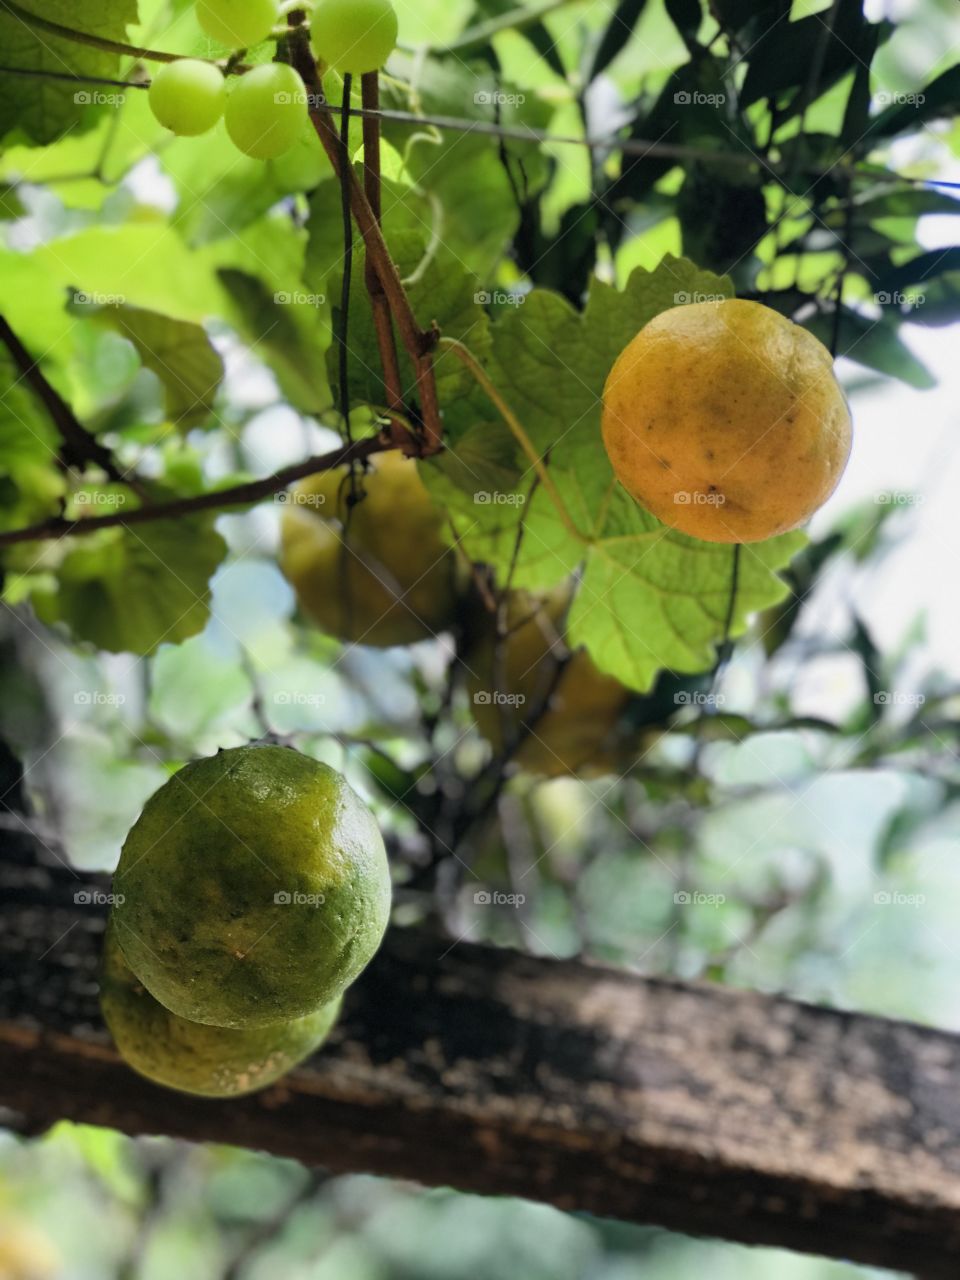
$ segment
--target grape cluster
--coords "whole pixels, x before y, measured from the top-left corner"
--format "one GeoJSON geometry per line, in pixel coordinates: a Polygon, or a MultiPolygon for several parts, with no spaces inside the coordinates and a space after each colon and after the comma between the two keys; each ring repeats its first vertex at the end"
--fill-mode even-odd
{"type": "MultiPolygon", "coordinates": [[[[162,65],[152,80],[148,96],[153,114],[162,125],[178,136],[196,136],[210,131],[223,115],[230,140],[246,155],[265,161],[288,152],[303,135],[308,117],[306,88],[298,72],[284,61],[259,65],[237,77],[229,91],[222,70],[212,62],[183,58],[162,65]]],[[[311,22],[312,46],[319,62],[342,74],[360,75],[377,70],[387,60],[397,41],[397,19],[390,0],[318,0],[311,22]]],[[[265,42],[281,18],[279,0],[196,0],[196,15],[201,28],[212,40],[231,50],[243,50],[265,42]]]]}

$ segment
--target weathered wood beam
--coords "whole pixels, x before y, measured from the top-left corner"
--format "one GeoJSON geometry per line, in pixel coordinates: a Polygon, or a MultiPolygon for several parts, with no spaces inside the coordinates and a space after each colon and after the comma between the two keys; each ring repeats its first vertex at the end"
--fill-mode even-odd
{"type": "Polygon", "coordinates": [[[72,900],[90,882],[59,869],[7,863],[0,865],[0,1102],[35,1132],[64,1117],[117,1129],[257,1148],[337,1171],[364,1171],[478,1192],[516,1195],[594,1214],[744,1242],[763,1243],[905,1270],[934,1279],[956,1276],[960,1254],[960,1036],[721,987],[644,979],[624,973],[437,939],[417,930],[393,930],[376,960],[351,992],[333,1041],[280,1085],[246,1099],[215,1103],[175,1094],[140,1080],[118,1059],[99,1020],[95,968],[104,911],[72,900]]]}

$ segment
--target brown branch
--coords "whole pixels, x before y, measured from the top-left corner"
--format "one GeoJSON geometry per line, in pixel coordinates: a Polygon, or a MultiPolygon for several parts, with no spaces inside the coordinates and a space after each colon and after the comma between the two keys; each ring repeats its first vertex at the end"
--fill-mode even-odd
{"type": "Polygon", "coordinates": [[[139,484],[133,477],[126,477],[117,465],[109,449],[102,445],[79,421],[71,408],[47,379],[38,362],[32,357],[4,317],[0,314],[0,340],[5,345],[21,375],[38,397],[61,437],[63,444],[61,456],[66,465],[82,468],[84,463],[90,462],[100,467],[111,480],[128,485],[139,492],[139,484]]]}
{"type": "Polygon", "coordinates": [[[91,534],[105,528],[134,525],[185,516],[204,511],[251,505],[282,490],[298,480],[394,448],[393,442],[377,434],[281,469],[264,478],[231,487],[185,498],[153,503],[128,512],[118,511],[101,516],[72,520],[56,517],[19,529],[0,532],[0,546],[22,542],[91,534]]]}
{"type": "MultiPolygon", "coordinates": [[[[369,295],[381,362],[387,407],[400,413],[405,412],[399,363],[389,302],[372,258],[365,254],[365,283],[369,295]]],[[[381,198],[380,123],[376,117],[364,116],[362,125],[364,149],[364,190],[378,224],[382,217],[381,198]]],[[[379,72],[363,73],[361,85],[363,107],[374,111],[379,108],[379,72]]],[[[412,443],[405,425],[396,419],[391,419],[391,432],[395,445],[409,451],[412,443]]]]}
{"type": "Polygon", "coordinates": [[[307,89],[311,120],[337,177],[349,184],[351,210],[364,243],[367,257],[373,264],[386,296],[405,348],[414,366],[420,398],[422,433],[419,452],[424,456],[438,451],[442,446],[442,424],[437,396],[432,354],[439,338],[436,328],[423,329],[415,317],[397,268],[391,256],[374,210],[352,167],[343,173],[340,139],[329,106],[324,97],[305,27],[291,29],[289,41],[292,63],[301,75],[307,89]]]}
{"type": "Polygon", "coordinates": [[[572,1210],[699,1234],[838,1257],[942,1280],[955,1280],[960,1249],[960,1035],[711,984],[652,979],[597,966],[527,956],[394,927],[367,971],[348,991],[341,1020],[324,1048],[277,1085],[261,1093],[220,1102],[173,1093],[133,1075],[109,1042],[97,1008],[96,969],[105,908],[74,899],[95,882],[68,869],[0,862],[0,1100],[18,1129],[37,1132],[62,1119],[261,1150],[339,1172],[365,1172],[486,1194],[522,1196],[572,1210]]]}

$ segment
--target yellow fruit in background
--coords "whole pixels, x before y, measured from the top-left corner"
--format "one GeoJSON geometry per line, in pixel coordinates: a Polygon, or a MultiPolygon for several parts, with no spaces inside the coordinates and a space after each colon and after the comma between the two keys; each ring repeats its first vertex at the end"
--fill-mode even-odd
{"type": "Polygon", "coordinates": [[[516,734],[527,717],[536,716],[532,729],[521,740],[512,758],[524,771],[541,776],[592,776],[625,770],[638,752],[636,738],[625,731],[621,719],[633,695],[618,680],[599,671],[585,649],[575,652],[557,678],[557,664],[569,653],[561,631],[570,593],[565,588],[542,600],[519,591],[512,594],[508,605],[507,634],[498,659],[493,616],[487,613],[479,639],[465,654],[472,710],[480,731],[498,752],[516,734]]]}
{"type": "Polygon", "coordinates": [[[64,1260],[51,1240],[30,1224],[27,1220],[4,1213],[0,1218],[0,1280],[53,1280],[67,1274],[64,1260]]]}
{"type": "Polygon", "coordinates": [[[835,377],[829,351],[811,334],[770,308],[749,301],[734,299],[678,306],[660,314],[643,328],[617,358],[604,386],[602,428],[604,442],[618,480],[633,497],[666,524],[708,542],[757,542],[801,525],[830,497],[846,465],[851,445],[851,422],[847,403],[835,377]]]}
{"type": "Polygon", "coordinates": [[[373,457],[371,471],[357,482],[365,497],[348,511],[349,483],[345,467],[310,477],[290,493],[282,524],[281,568],[295,590],[301,609],[326,633],[346,641],[382,647],[409,644],[435,635],[453,625],[463,573],[456,554],[443,538],[445,512],[433,502],[418,475],[415,463],[394,452],[373,457]]]}

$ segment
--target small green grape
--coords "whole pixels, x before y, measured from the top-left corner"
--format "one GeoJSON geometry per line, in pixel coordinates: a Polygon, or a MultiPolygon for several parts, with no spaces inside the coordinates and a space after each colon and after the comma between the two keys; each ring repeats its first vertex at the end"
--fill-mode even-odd
{"type": "Polygon", "coordinates": [[[290,149],[302,135],[308,114],[305,87],[299,74],[286,63],[272,63],[259,66],[241,76],[227,99],[225,117],[227,131],[234,144],[245,154],[258,159],[273,159],[290,149]]]}
{"type": "Polygon", "coordinates": [[[311,36],[315,55],[340,72],[359,75],[377,70],[385,63],[396,45],[398,33],[397,17],[390,0],[319,0],[311,23],[311,36]]]}
{"type": "Polygon", "coordinates": [[[154,116],[165,127],[180,136],[195,136],[205,133],[214,126],[223,113],[226,94],[225,78],[217,66],[197,60],[183,59],[160,66],[149,87],[149,103],[154,116]]]}
{"type": "Polygon", "coordinates": [[[197,0],[196,13],[201,28],[211,39],[231,49],[247,48],[257,45],[266,39],[278,19],[278,0],[197,0]]]}

